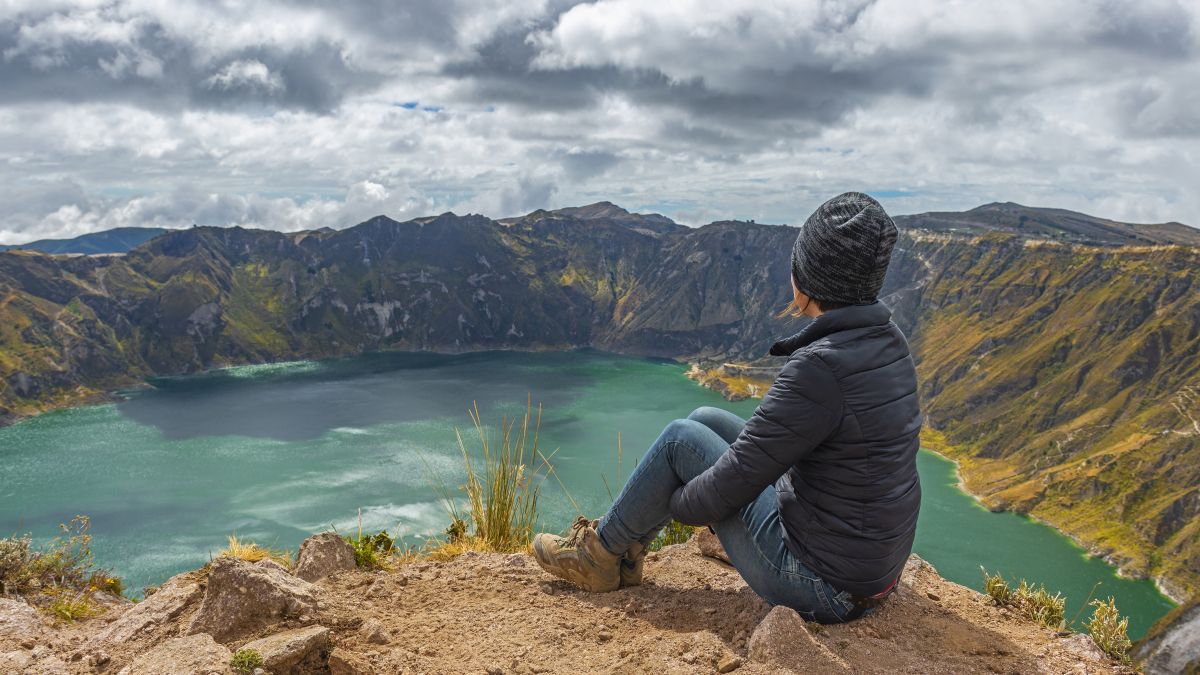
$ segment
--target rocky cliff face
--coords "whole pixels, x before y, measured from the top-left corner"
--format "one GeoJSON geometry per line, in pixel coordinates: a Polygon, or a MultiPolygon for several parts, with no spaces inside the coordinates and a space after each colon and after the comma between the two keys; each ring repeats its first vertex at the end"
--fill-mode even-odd
{"type": "MultiPolygon", "coordinates": [[[[338,355],[373,349],[548,349],[580,346],[717,363],[760,359],[775,338],[796,328],[772,317],[789,299],[787,260],[795,229],[724,221],[693,229],[601,204],[504,220],[447,214],[400,223],[380,216],[348,230],[293,233],[204,228],[168,233],[123,256],[63,258],[24,252],[0,253],[0,417],[12,418],[161,374],[183,373],[228,364],[338,355]]],[[[969,487],[994,506],[1032,513],[1079,538],[1134,573],[1160,577],[1180,596],[1200,586],[1200,248],[1176,245],[1117,245],[1131,235],[1156,243],[1192,237],[1176,223],[1143,228],[1062,212],[993,204],[965,214],[908,217],[883,291],[917,356],[931,443],[962,462],[969,487]]]]}

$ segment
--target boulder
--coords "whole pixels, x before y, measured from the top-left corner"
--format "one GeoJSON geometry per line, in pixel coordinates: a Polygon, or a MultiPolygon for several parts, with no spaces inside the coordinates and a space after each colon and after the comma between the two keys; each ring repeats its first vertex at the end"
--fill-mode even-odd
{"type": "Polygon", "coordinates": [[[94,648],[124,643],[151,632],[157,627],[165,625],[180,615],[188,605],[200,599],[202,591],[193,573],[184,573],[171,578],[159,588],[156,592],[130,607],[114,621],[97,632],[88,642],[89,647],[94,648]]]}
{"type": "Polygon", "coordinates": [[[317,605],[316,591],[311,584],[271,567],[262,567],[234,558],[222,557],[212,561],[203,601],[188,629],[188,634],[208,633],[218,640],[224,642],[251,630],[275,623],[284,618],[315,612],[317,605]]]}
{"type": "Polygon", "coordinates": [[[776,606],[762,620],[751,635],[748,645],[748,659],[779,669],[784,669],[804,673],[814,672],[827,673],[850,673],[847,664],[814,638],[809,632],[804,621],[797,612],[787,607],[776,606]]]}
{"type": "Polygon", "coordinates": [[[310,537],[301,544],[295,570],[295,576],[310,582],[315,582],[335,572],[356,569],[356,562],[353,548],[335,532],[325,532],[310,537]]]}
{"type": "Polygon", "coordinates": [[[0,637],[27,638],[36,637],[42,633],[44,626],[40,616],[35,609],[22,599],[0,598],[0,637]]]}
{"type": "Polygon", "coordinates": [[[702,527],[697,530],[694,538],[702,555],[722,561],[731,565],[729,558],[716,534],[706,527],[702,527]]]}
{"type": "Polygon", "coordinates": [[[264,667],[271,672],[280,673],[292,672],[300,668],[301,664],[311,665],[318,668],[326,661],[330,644],[329,630],[320,625],[286,631],[250,642],[241,648],[255,650],[262,656],[264,667]]]}
{"type": "Polygon", "coordinates": [[[120,671],[120,675],[207,675],[211,673],[224,673],[228,671],[232,655],[229,649],[219,644],[208,634],[201,633],[183,637],[170,639],[137,657],[130,665],[120,671]]]}

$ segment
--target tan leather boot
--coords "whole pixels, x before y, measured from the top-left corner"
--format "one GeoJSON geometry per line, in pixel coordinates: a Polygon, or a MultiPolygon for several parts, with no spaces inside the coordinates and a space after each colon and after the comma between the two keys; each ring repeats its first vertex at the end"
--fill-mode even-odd
{"type": "Polygon", "coordinates": [[[576,519],[566,538],[544,532],[535,536],[533,543],[534,556],[540,566],[550,574],[573,583],[589,592],[606,592],[618,589],[621,581],[621,556],[607,551],[601,543],[595,529],[594,522],[581,516],[576,519]]]}
{"type": "Polygon", "coordinates": [[[643,568],[646,551],[645,547],[639,542],[635,542],[622,558],[620,564],[620,586],[624,587],[641,585],[643,576],[643,568]]]}

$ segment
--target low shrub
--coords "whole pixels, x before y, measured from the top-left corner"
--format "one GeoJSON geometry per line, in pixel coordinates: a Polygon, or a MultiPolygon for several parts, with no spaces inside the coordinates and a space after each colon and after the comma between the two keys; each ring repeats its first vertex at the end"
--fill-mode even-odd
{"type": "Polygon", "coordinates": [[[1087,625],[1088,631],[1095,643],[1107,654],[1111,657],[1125,664],[1130,663],[1129,651],[1131,647],[1131,642],[1128,636],[1128,618],[1120,616],[1115,603],[1115,598],[1109,597],[1108,601],[1094,600],[1089,604],[1095,608],[1091,619],[1087,625]]]}
{"type": "Polygon", "coordinates": [[[234,653],[231,659],[230,666],[237,675],[252,675],[255,669],[263,667],[264,663],[262,656],[257,650],[243,648],[234,653]]]}
{"type": "Polygon", "coordinates": [[[1051,594],[1042,584],[1035,588],[1024,579],[1020,580],[1015,591],[1011,586],[1000,574],[991,575],[982,567],[985,591],[1000,606],[1006,606],[1014,609],[1028,618],[1042,625],[1052,628],[1059,628],[1063,625],[1066,599],[1059,593],[1051,594]]]}
{"type": "Polygon", "coordinates": [[[91,549],[90,520],[84,516],[77,516],[68,523],[60,525],[60,535],[39,548],[33,546],[31,537],[27,535],[0,538],[0,594],[22,595],[33,604],[62,621],[73,621],[94,616],[99,610],[91,603],[91,594],[100,591],[121,595],[124,590],[121,580],[105,570],[95,567],[91,549]]]}

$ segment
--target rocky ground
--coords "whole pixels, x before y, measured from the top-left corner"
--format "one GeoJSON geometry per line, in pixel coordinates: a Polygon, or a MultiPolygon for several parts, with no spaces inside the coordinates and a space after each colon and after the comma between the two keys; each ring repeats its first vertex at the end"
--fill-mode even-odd
{"type": "Polygon", "coordinates": [[[788,608],[770,608],[747,588],[733,568],[701,553],[696,540],[648,556],[645,585],[603,594],[582,593],[542,572],[528,554],[467,554],[448,562],[420,561],[389,571],[360,571],[335,536],[302,547],[295,574],[275,563],[218,558],[206,568],[174,577],[142,602],[115,605],[98,617],[71,625],[55,626],[19,599],[0,599],[0,673],[57,673],[184,674],[231,673],[231,655],[244,646],[260,652],[270,673],[573,673],[578,672],[735,673],[1117,673],[1123,669],[1102,655],[1087,636],[1059,634],[994,606],[988,597],[942,579],[930,565],[913,557],[898,590],[876,614],[845,626],[807,625],[788,608]]]}

